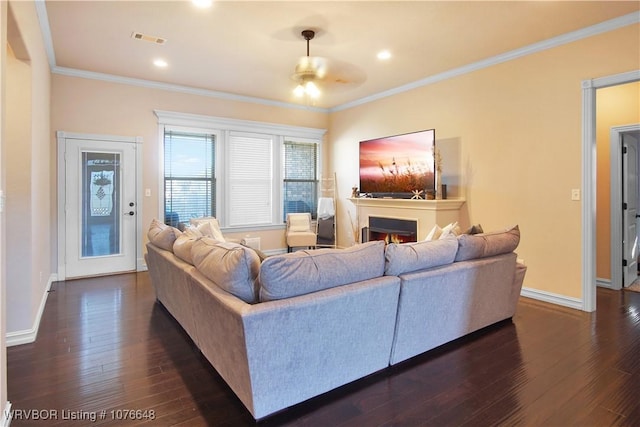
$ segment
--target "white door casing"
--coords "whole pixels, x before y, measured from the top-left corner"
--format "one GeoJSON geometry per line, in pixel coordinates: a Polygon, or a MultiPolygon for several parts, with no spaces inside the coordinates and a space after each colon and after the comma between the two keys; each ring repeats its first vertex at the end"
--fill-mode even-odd
{"type": "MultiPolygon", "coordinates": [[[[638,139],[629,134],[622,134],[622,145],[623,171],[622,175],[623,217],[623,287],[629,287],[638,276],[638,268],[637,264],[638,250],[637,218],[638,210],[638,139]]],[[[611,250],[617,250],[615,247],[611,250]]]]}
{"type": "Polygon", "coordinates": [[[58,186],[59,190],[58,207],[58,238],[58,275],[61,279],[110,274],[136,270],[140,243],[138,233],[140,222],[138,214],[142,212],[138,188],[139,163],[138,148],[141,139],[135,138],[74,134],[58,132],[58,186]]]}
{"type": "Polygon", "coordinates": [[[582,93],[582,172],[581,177],[582,189],[582,213],[581,217],[582,227],[582,295],[580,299],[580,308],[584,311],[591,312],[596,311],[596,192],[596,93],[598,89],[632,82],[640,81],[640,70],[635,70],[624,73],[581,81],[582,93]]]}

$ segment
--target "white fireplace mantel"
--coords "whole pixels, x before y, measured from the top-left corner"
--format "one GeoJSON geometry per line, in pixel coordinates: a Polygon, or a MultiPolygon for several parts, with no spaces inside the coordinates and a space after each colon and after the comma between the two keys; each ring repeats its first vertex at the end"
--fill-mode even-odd
{"type": "Polygon", "coordinates": [[[452,222],[459,221],[461,209],[466,199],[459,198],[436,200],[397,199],[383,198],[348,198],[356,207],[358,229],[369,226],[369,217],[373,216],[378,217],[412,220],[417,221],[418,240],[423,240],[435,224],[444,226],[452,222]]]}
{"type": "Polygon", "coordinates": [[[450,199],[433,200],[380,198],[350,198],[349,200],[358,207],[376,207],[393,208],[417,210],[459,210],[465,202],[465,199],[458,198],[450,199]]]}

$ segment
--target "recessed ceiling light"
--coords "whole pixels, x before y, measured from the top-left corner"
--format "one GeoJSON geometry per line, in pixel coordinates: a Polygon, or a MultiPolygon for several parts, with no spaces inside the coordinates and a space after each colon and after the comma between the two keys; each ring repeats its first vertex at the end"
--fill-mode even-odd
{"type": "Polygon", "coordinates": [[[168,63],[163,59],[155,59],[153,62],[153,64],[157,67],[162,68],[166,68],[168,65],[168,63]]]}
{"type": "Polygon", "coordinates": [[[193,4],[194,5],[199,8],[203,9],[211,7],[213,2],[212,0],[191,0],[193,4]]]}
{"type": "Polygon", "coordinates": [[[391,58],[391,52],[387,50],[382,50],[384,51],[380,51],[377,55],[377,58],[380,60],[387,60],[391,58]]]}

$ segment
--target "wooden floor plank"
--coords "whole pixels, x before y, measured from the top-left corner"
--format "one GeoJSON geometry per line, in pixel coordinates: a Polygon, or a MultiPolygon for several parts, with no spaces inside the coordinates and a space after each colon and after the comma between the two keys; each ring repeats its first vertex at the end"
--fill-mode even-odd
{"type": "MultiPolygon", "coordinates": [[[[640,308],[640,293],[597,289],[597,313],[587,313],[521,298],[514,318],[347,385],[256,423],[265,426],[415,426],[571,425],[588,426],[640,425],[640,308]]],[[[14,418],[12,426],[48,425],[57,426],[225,426],[256,425],[255,421],[173,318],[155,300],[147,272],[53,283],[36,342],[7,349],[8,394],[14,410],[57,410],[58,419],[45,422],[14,418]],[[93,412],[97,421],[63,419],[63,414],[93,412]],[[127,410],[138,410],[139,419],[121,418],[127,410]]]]}

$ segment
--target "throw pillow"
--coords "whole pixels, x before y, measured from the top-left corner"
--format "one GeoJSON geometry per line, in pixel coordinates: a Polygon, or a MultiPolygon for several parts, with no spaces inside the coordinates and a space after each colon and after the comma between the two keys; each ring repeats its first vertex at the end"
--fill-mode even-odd
{"type": "Polygon", "coordinates": [[[458,226],[458,222],[453,222],[442,228],[442,232],[438,238],[441,239],[446,238],[460,234],[460,227],[458,226]]]}
{"type": "Polygon", "coordinates": [[[181,235],[181,232],[175,228],[167,225],[155,219],[153,219],[150,225],[147,235],[150,242],[156,246],[169,251],[173,251],[173,245],[177,237],[181,235]]]}
{"type": "Polygon", "coordinates": [[[472,225],[469,229],[464,232],[464,234],[468,234],[472,235],[479,234],[484,232],[482,226],[479,224],[474,224],[476,225],[472,225]]]}
{"type": "Polygon", "coordinates": [[[219,223],[216,217],[203,217],[201,218],[194,218],[190,219],[190,224],[198,228],[198,229],[204,236],[209,237],[221,242],[225,242],[226,241],[220,229],[219,223]]]}
{"type": "Polygon", "coordinates": [[[427,235],[425,239],[425,241],[438,240],[440,236],[442,233],[442,229],[436,224],[427,235]]]}
{"type": "Polygon", "coordinates": [[[257,303],[258,291],[258,274],[260,266],[260,261],[255,251],[236,243],[220,242],[208,237],[202,237],[194,242],[192,248],[192,256],[195,267],[205,276],[219,287],[248,303],[257,303]]]}
{"type": "Polygon", "coordinates": [[[178,237],[175,241],[173,245],[173,251],[176,256],[189,264],[193,265],[193,258],[191,252],[192,247],[194,242],[199,239],[203,237],[203,235],[197,228],[193,227],[186,227],[182,235],[178,237]]]}

